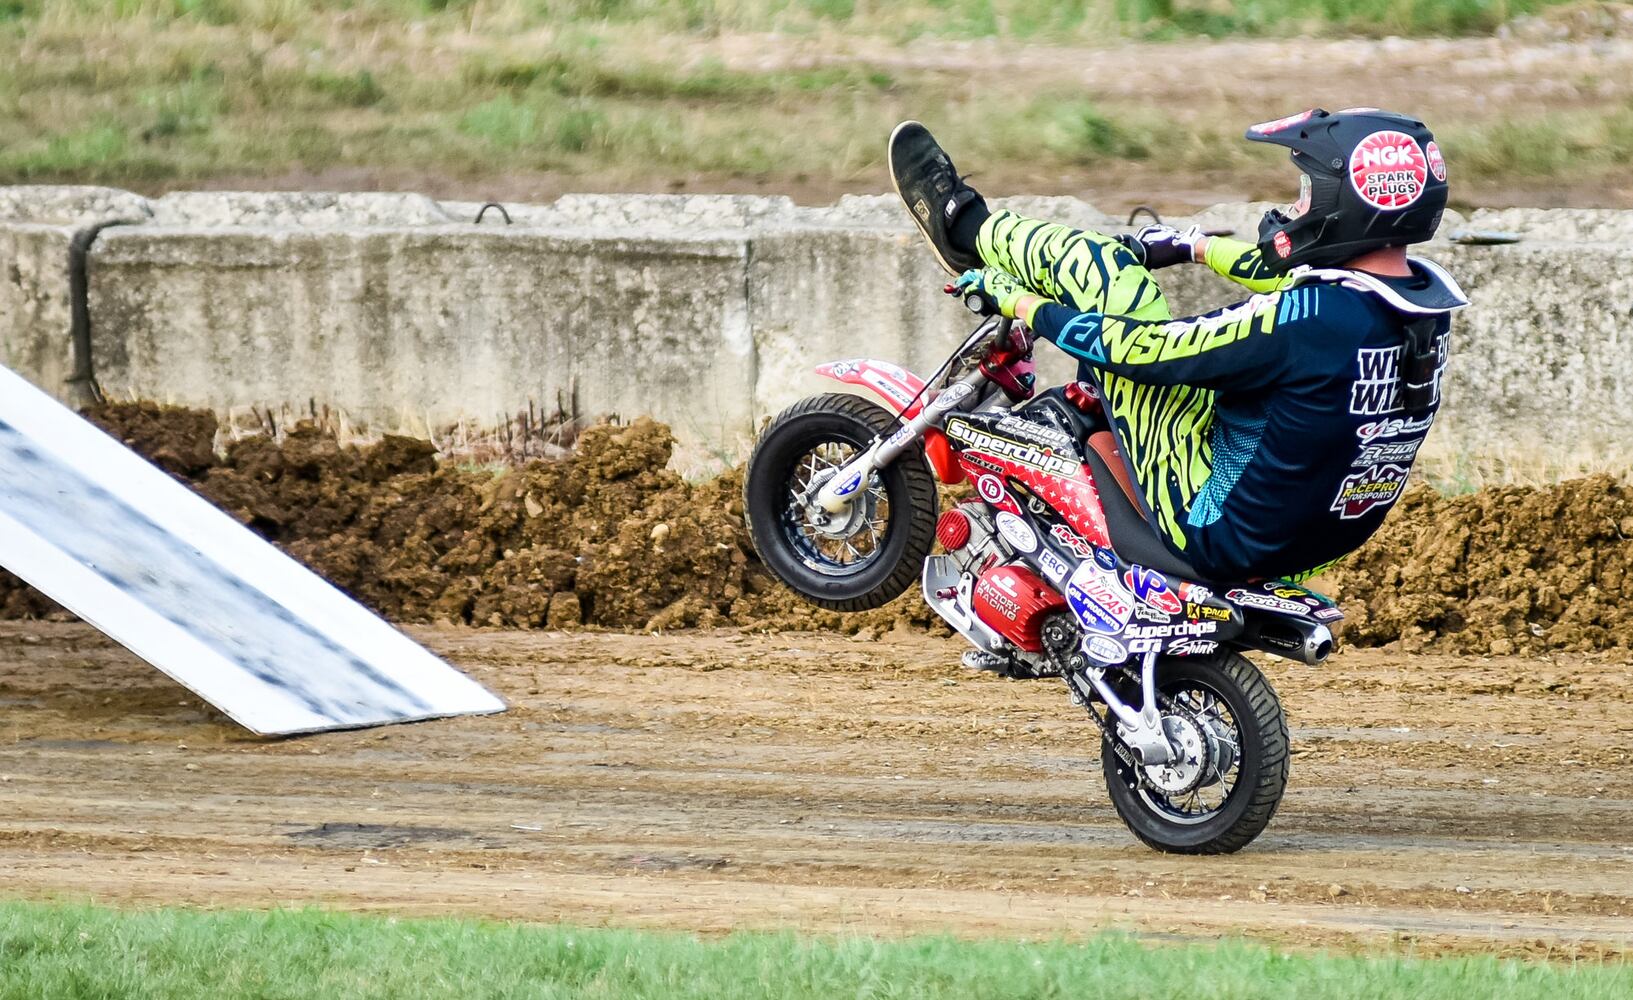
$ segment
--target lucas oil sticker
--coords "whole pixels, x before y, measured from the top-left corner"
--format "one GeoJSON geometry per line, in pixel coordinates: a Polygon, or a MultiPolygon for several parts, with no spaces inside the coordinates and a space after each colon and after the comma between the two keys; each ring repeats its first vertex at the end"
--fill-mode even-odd
{"type": "Polygon", "coordinates": [[[1120,588],[1111,583],[1107,576],[1092,563],[1084,563],[1079,566],[1068,582],[1066,589],[1067,602],[1080,622],[1087,630],[1118,635],[1128,623],[1133,611],[1132,597],[1120,588]]]}
{"type": "Polygon", "coordinates": [[[1370,467],[1345,478],[1330,507],[1342,519],[1357,519],[1381,504],[1386,507],[1394,503],[1403,490],[1408,474],[1407,468],[1392,463],[1370,467]]]}
{"type": "Polygon", "coordinates": [[[1429,167],[1427,158],[1415,139],[1405,133],[1387,129],[1372,133],[1360,142],[1351,154],[1349,168],[1351,183],[1361,199],[1376,208],[1384,210],[1397,210],[1409,207],[1421,196],[1427,182],[1429,167]]]}

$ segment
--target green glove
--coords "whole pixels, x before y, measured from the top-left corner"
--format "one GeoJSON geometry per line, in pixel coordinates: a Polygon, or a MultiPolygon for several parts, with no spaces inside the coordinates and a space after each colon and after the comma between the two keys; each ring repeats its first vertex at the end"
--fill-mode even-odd
{"type": "Polygon", "coordinates": [[[979,294],[990,308],[1007,318],[1016,318],[1016,305],[1022,297],[1031,293],[1015,278],[1003,270],[991,267],[980,270],[968,270],[958,277],[953,286],[959,295],[979,294]]]}

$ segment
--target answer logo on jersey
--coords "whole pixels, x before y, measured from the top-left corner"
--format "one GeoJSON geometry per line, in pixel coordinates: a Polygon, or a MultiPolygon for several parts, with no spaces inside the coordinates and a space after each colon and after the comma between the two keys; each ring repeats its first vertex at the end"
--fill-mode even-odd
{"type": "Polygon", "coordinates": [[[1360,142],[1351,154],[1349,165],[1351,183],[1362,200],[1376,208],[1384,210],[1399,210],[1410,206],[1422,195],[1428,176],[1428,160],[1415,139],[1402,132],[1387,129],[1372,133],[1360,142]]]}
{"type": "Polygon", "coordinates": [[[1388,506],[1398,498],[1404,487],[1408,473],[1407,468],[1391,463],[1372,467],[1345,478],[1330,507],[1331,511],[1339,514],[1342,519],[1359,518],[1378,505],[1388,506]]]}

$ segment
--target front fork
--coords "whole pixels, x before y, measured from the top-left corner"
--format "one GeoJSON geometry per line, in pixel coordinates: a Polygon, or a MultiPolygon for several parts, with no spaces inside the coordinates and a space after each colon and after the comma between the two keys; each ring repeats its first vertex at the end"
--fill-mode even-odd
{"type": "Polygon", "coordinates": [[[948,386],[917,415],[888,437],[874,439],[870,446],[827,479],[813,497],[803,500],[807,506],[815,506],[831,514],[842,514],[850,505],[853,496],[876,469],[890,464],[923,436],[926,430],[938,426],[947,414],[971,399],[978,399],[982,388],[991,380],[978,370],[948,386]]]}

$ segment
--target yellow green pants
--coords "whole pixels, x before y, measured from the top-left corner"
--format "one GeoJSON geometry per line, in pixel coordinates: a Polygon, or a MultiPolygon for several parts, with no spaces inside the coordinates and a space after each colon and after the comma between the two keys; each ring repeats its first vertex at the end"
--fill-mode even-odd
{"type": "MultiPolygon", "coordinates": [[[[1121,244],[1106,235],[1023,217],[1003,210],[992,215],[981,227],[976,249],[984,262],[1016,277],[1032,291],[1076,309],[1156,321],[1173,318],[1165,297],[1150,272],[1121,244]]],[[[1123,452],[1158,527],[1178,549],[1185,549],[1184,521],[1193,501],[1212,471],[1212,453],[1209,441],[1213,418],[1214,392],[1183,385],[1148,385],[1080,364],[1079,378],[1099,385],[1123,452]]]]}

